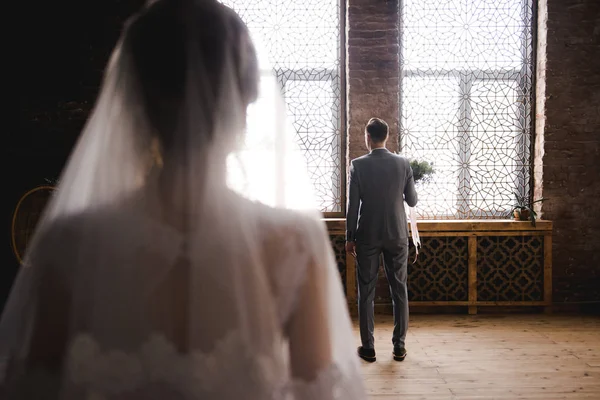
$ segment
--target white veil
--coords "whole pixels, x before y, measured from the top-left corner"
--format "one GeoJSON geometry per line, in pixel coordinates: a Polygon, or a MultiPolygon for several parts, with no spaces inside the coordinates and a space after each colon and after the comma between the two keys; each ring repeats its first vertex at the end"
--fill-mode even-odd
{"type": "Polygon", "coordinates": [[[302,155],[296,149],[276,87],[269,93],[259,93],[258,76],[260,68],[245,26],[234,12],[214,0],[160,0],[151,2],[129,21],[108,65],[98,100],[30,244],[0,322],[0,360],[4,360],[4,375],[0,368],[0,397],[8,399],[189,399],[208,398],[363,399],[364,395],[350,320],[327,232],[314,205],[302,155]]]}

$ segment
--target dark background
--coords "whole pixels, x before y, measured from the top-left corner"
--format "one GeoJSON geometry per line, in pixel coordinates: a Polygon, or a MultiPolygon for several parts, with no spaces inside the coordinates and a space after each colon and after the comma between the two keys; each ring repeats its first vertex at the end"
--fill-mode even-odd
{"type": "Polygon", "coordinates": [[[94,103],[108,58],[119,37],[124,20],[143,5],[144,0],[129,0],[41,1],[22,1],[13,12],[4,14],[10,33],[4,40],[12,43],[4,54],[3,61],[9,72],[6,83],[11,106],[8,110],[4,135],[5,185],[5,219],[3,241],[3,265],[0,277],[0,306],[3,305],[18,267],[11,248],[11,231],[12,213],[20,197],[29,190],[58,177],[94,103]]]}

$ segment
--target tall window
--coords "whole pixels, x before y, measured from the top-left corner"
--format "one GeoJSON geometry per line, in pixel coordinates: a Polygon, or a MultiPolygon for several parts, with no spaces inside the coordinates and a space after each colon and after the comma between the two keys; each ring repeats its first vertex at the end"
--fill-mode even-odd
{"type": "Polygon", "coordinates": [[[528,196],[530,191],[532,130],[533,70],[532,0],[402,0],[401,5],[401,150],[405,155],[433,162],[436,171],[431,182],[423,185],[419,191],[420,203],[418,207],[422,217],[446,219],[491,218],[503,217],[514,203],[515,193],[528,196]]]}
{"type": "MultiPolygon", "coordinates": [[[[342,130],[341,59],[340,0],[221,0],[227,5],[234,9],[246,23],[254,38],[264,46],[270,63],[274,68],[277,81],[286,101],[288,117],[294,128],[297,142],[304,154],[321,210],[327,213],[339,213],[343,211],[342,150],[342,130]]],[[[268,85],[272,71],[264,71],[263,85],[268,85]]]]}

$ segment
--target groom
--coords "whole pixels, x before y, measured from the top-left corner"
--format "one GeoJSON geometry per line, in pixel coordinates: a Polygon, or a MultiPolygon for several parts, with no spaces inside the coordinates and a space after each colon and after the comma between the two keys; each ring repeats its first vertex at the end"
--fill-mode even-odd
{"type": "Polygon", "coordinates": [[[408,247],[408,227],[404,204],[405,200],[410,207],[416,206],[417,200],[412,170],[407,159],[392,153],[385,148],[389,130],[387,123],[379,118],[371,118],[365,127],[365,141],[370,153],[352,161],[350,169],[349,197],[346,224],[346,251],[354,255],[357,263],[357,279],[358,285],[360,330],[362,345],[358,349],[359,356],[366,361],[373,362],[377,360],[374,345],[374,300],[381,254],[383,254],[385,270],[393,300],[394,326],[392,341],[394,346],[393,357],[395,361],[403,361],[406,356],[405,341],[408,325],[407,269],[408,247]]]}

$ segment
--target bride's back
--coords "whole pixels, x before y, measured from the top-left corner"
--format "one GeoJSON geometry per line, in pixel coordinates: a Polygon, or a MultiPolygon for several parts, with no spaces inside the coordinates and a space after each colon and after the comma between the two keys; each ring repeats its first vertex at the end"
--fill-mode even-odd
{"type": "MultiPolygon", "coordinates": [[[[54,225],[66,230],[78,226],[72,234],[73,254],[71,262],[77,282],[77,311],[75,324],[95,332],[96,339],[123,347],[139,344],[149,332],[159,332],[182,353],[192,348],[210,352],[222,336],[239,329],[256,345],[269,336],[244,326],[257,307],[263,319],[259,325],[266,333],[276,331],[268,304],[269,280],[257,255],[256,227],[261,223],[255,212],[225,188],[225,160],[230,148],[242,135],[246,107],[256,96],[258,74],[256,57],[245,26],[234,12],[215,1],[159,0],[151,3],[127,23],[114,64],[115,90],[123,103],[107,106],[117,110],[118,129],[127,129],[129,148],[117,146],[124,135],[110,133],[114,139],[105,153],[118,152],[113,171],[124,165],[145,164],[135,170],[138,187],[129,182],[118,187],[124,178],[115,170],[109,178],[97,174],[99,198],[112,191],[108,200],[89,206],[54,225]],[[129,150],[130,161],[123,156],[129,150]]],[[[97,171],[111,170],[111,166],[101,165],[97,171]]]]}
{"type": "Polygon", "coordinates": [[[62,337],[55,336],[57,344],[45,339],[45,345],[64,349],[64,364],[71,380],[88,389],[95,387],[102,392],[120,392],[132,387],[147,388],[149,382],[161,382],[167,388],[193,392],[196,397],[203,393],[219,394],[226,398],[241,389],[228,381],[236,375],[244,386],[239,395],[265,396],[289,379],[286,327],[309,265],[316,255],[308,240],[321,232],[315,221],[290,211],[279,210],[251,202],[230,192],[221,198],[222,204],[234,210],[244,209],[243,223],[254,228],[258,235],[250,242],[235,221],[215,221],[208,217],[205,225],[185,234],[143,209],[137,201],[68,218],[50,226],[42,239],[44,244],[37,253],[46,265],[45,280],[62,284],[48,287],[54,298],[67,298],[66,302],[47,306],[55,322],[69,327],[62,337]],[[45,252],[43,247],[50,249],[57,246],[64,248],[61,259],[54,259],[55,251],[45,252]],[[214,230],[216,223],[232,228],[214,230]],[[82,250],[81,243],[96,245],[82,250]],[[248,248],[248,242],[259,247],[248,248]]]}

